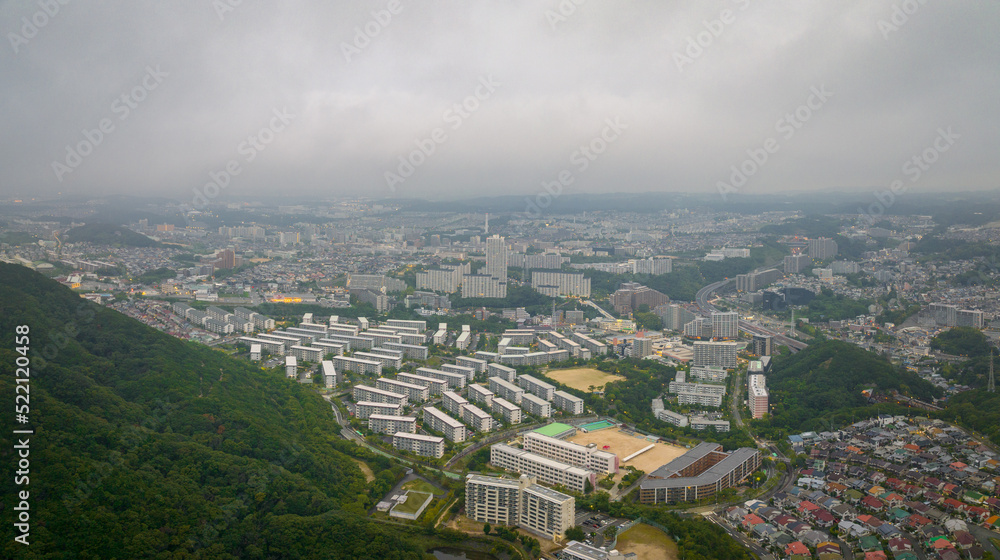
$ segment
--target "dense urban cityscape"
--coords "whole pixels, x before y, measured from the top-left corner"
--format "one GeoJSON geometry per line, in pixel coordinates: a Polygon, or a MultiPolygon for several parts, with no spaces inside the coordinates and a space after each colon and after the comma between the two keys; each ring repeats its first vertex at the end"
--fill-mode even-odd
{"type": "MultiPolygon", "coordinates": [[[[252,365],[274,379],[307,386],[328,403],[340,437],[407,467],[367,509],[373,521],[421,523],[470,535],[489,535],[529,555],[584,560],[633,557],[658,551],[643,531],[663,523],[628,507],[660,507],[701,516],[760,558],[987,558],[998,544],[1000,461],[995,414],[971,425],[948,412],[967,396],[996,391],[991,357],[999,334],[996,222],[941,224],[929,215],[897,215],[869,224],[862,215],[767,211],[747,215],[702,207],[643,213],[599,210],[534,218],[519,214],[413,210],[404,205],[356,199],[294,206],[232,203],[201,210],[148,204],[131,209],[137,215],[158,213],[168,219],[93,224],[85,215],[51,219],[51,202],[13,201],[2,231],[2,261],[44,275],[86,299],[165,333],[252,365]],[[838,358],[862,376],[857,383],[842,378],[796,386],[796,360],[808,355],[828,356],[820,370],[838,358]],[[811,394],[839,382],[848,402],[830,398],[813,410],[800,410],[811,394]]],[[[109,202],[94,199],[90,211],[102,214],[109,202]]]]}
{"type": "Polygon", "coordinates": [[[156,2],[0,1],[0,121],[0,391],[9,402],[0,451],[0,560],[1000,560],[1000,185],[999,2],[722,0],[681,2],[575,0],[413,3],[402,0],[259,2],[156,2]]]}

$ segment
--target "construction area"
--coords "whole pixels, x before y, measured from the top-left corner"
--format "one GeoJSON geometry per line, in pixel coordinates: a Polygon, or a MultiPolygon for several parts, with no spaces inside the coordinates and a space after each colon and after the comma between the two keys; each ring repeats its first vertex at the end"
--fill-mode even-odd
{"type": "Polygon", "coordinates": [[[596,444],[598,449],[604,450],[618,455],[620,462],[620,467],[631,466],[648,473],[682,455],[687,452],[688,448],[662,443],[654,443],[640,434],[631,434],[621,430],[613,429],[605,429],[587,433],[579,432],[567,440],[581,445],[596,444]],[[638,455],[626,462],[625,458],[638,452],[652,445],[650,449],[638,455]]]}

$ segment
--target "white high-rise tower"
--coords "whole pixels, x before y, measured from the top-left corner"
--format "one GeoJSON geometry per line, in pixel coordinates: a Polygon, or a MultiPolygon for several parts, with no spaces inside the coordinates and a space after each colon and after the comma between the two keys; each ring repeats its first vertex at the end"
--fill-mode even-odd
{"type": "Polygon", "coordinates": [[[486,239],[486,274],[503,282],[507,282],[508,250],[505,238],[498,235],[494,235],[486,239]]]}

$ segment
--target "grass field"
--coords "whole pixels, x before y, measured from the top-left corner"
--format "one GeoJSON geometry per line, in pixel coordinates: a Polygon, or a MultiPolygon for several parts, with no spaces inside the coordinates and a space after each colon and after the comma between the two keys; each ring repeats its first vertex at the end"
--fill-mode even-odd
{"type": "MultiPolygon", "coordinates": [[[[625,434],[616,429],[606,429],[594,432],[586,433],[579,432],[568,440],[583,445],[594,443],[601,450],[606,444],[610,448],[605,450],[614,453],[619,456],[619,461],[649,445],[649,441],[625,434]]],[[[682,455],[688,450],[683,447],[656,443],[654,448],[625,463],[621,462],[621,467],[629,465],[648,473],[682,455]]]]}
{"type": "Polygon", "coordinates": [[[428,493],[433,494],[443,493],[441,490],[424,480],[420,479],[416,479],[408,482],[403,485],[403,489],[408,490],[428,493]]]}
{"type": "Polygon", "coordinates": [[[589,391],[591,386],[598,390],[602,389],[605,384],[614,381],[624,380],[625,378],[619,375],[609,374],[593,368],[570,368],[572,369],[552,370],[545,373],[547,377],[581,391],[589,391]]]}
{"type": "Polygon", "coordinates": [[[399,504],[394,507],[393,511],[406,514],[413,514],[420,509],[423,504],[428,498],[432,498],[431,494],[423,492],[409,491],[407,500],[403,504],[399,504]]]}
{"type": "Polygon", "coordinates": [[[675,543],[663,532],[649,525],[639,523],[619,536],[616,548],[623,553],[628,553],[632,552],[637,554],[637,560],[658,560],[663,559],[674,560],[678,559],[678,549],[675,543]]]}

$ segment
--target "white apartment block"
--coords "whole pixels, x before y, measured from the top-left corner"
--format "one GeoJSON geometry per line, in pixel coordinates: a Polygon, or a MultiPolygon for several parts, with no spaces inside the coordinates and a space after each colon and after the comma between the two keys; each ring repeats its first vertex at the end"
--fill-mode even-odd
{"type": "Polygon", "coordinates": [[[518,449],[502,444],[496,444],[491,447],[491,463],[497,467],[537,477],[541,482],[552,485],[562,485],[572,490],[581,492],[585,491],[586,483],[589,479],[592,486],[596,484],[596,473],[544,457],[522,449],[518,449]]]}
{"type": "Polygon", "coordinates": [[[286,378],[293,378],[297,377],[298,364],[296,356],[285,356],[285,360],[286,378]]]}
{"type": "Polygon", "coordinates": [[[355,417],[362,420],[369,418],[373,414],[397,416],[402,416],[403,404],[397,404],[383,403],[368,401],[361,401],[356,403],[355,408],[355,417]]]}
{"type": "Polygon", "coordinates": [[[547,418],[551,417],[552,413],[551,403],[550,402],[530,393],[525,393],[522,398],[521,406],[525,412],[541,418],[547,418]]]}
{"type": "Polygon", "coordinates": [[[477,373],[486,373],[488,362],[480,359],[464,356],[457,356],[456,361],[457,365],[472,368],[477,373]]]}
{"type": "Polygon", "coordinates": [[[767,389],[765,376],[761,374],[748,375],[748,401],[749,407],[755,419],[762,418],[768,411],[769,401],[769,394],[767,389]]]}
{"type": "Polygon", "coordinates": [[[466,510],[468,517],[478,522],[510,526],[519,526],[550,539],[555,539],[564,535],[565,531],[575,524],[575,498],[536,484],[537,478],[523,475],[518,480],[469,474],[466,483],[466,510]]]}
{"type": "Polygon", "coordinates": [[[402,372],[397,374],[396,378],[401,381],[417,385],[421,385],[429,388],[429,395],[440,395],[447,389],[447,383],[443,380],[406,372],[402,372]]]}
{"type": "Polygon", "coordinates": [[[572,339],[580,343],[583,347],[589,349],[593,355],[602,355],[608,353],[608,346],[605,344],[597,341],[581,333],[573,333],[572,339]]]}
{"type": "Polygon", "coordinates": [[[546,382],[540,380],[529,375],[520,375],[517,380],[518,385],[526,391],[535,395],[547,401],[551,401],[553,397],[556,387],[546,382]]]}
{"type": "Polygon", "coordinates": [[[688,416],[666,409],[662,409],[655,412],[656,417],[660,420],[679,427],[686,427],[689,422],[688,416]]]}
{"type": "Polygon", "coordinates": [[[411,359],[422,360],[426,360],[429,355],[429,349],[425,346],[414,344],[389,342],[386,344],[386,348],[401,351],[404,357],[411,359]]]}
{"type": "Polygon", "coordinates": [[[737,363],[737,351],[738,343],[734,342],[712,342],[698,341],[694,343],[694,354],[692,364],[695,366],[716,366],[731,369],[736,367],[737,363]]]}
{"type": "Polygon", "coordinates": [[[390,319],[386,321],[386,325],[394,327],[401,327],[405,328],[416,329],[416,332],[424,332],[427,327],[427,321],[419,320],[390,319]]]}
{"type": "Polygon", "coordinates": [[[444,452],[445,442],[444,438],[419,434],[413,434],[402,432],[397,432],[393,437],[393,445],[396,449],[410,452],[420,456],[439,458],[443,456],[444,452]]]}
{"type": "Polygon", "coordinates": [[[522,480],[483,476],[469,473],[466,478],[466,516],[478,522],[498,525],[513,526],[518,525],[518,516],[520,496],[523,487],[527,487],[527,477],[522,477],[522,480]]]}
{"type": "Polygon", "coordinates": [[[591,280],[582,273],[549,272],[533,270],[531,274],[531,280],[532,288],[539,292],[552,297],[567,296],[576,296],[589,297],[591,293],[591,280]]]}
{"type": "Polygon", "coordinates": [[[321,341],[314,342],[312,346],[313,346],[322,350],[324,355],[328,355],[331,354],[337,356],[343,356],[345,351],[346,345],[342,343],[332,343],[321,341]]]}
{"type": "Polygon", "coordinates": [[[519,522],[521,527],[540,535],[553,539],[563,536],[566,530],[575,525],[575,498],[542,486],[535,484],[530,486],[523,491],[519,505],[519,522]]]}
{"type": "Polygon", "coordinates": [[[730,431],[730,422],[726,420],[716,419],[711,419],[701,416],[692,416],[690,419],[690,424],[693,430],[702,430],[711,429],[717,432],[726,432],[730,431]]]}
{"type": "Polygon", "coordinates": [[[438,379],[446,382],[448,387],[461,389],[461,388],[465,387],[467,378],[463,375],[425,367],[419,367],[416,371],[417,374],[427,377],[438,379]]]}
{"type": "Polygon", "coordinates": [[[507,295],[507,282],[499,278],[492,277],[488,275],[475,275],[467,274],[462,277],[461,293],[463,298],[505,298],[507,295]]]}
{"type": "Polygon", "coordinates": [[[354,352],[352,358],[354,359],[380,363],[382,368],[394,368],[399,369],[402,365],[402,359],[399,357],[388,356],[370,352],[354,352]]]}
{"type": "Polygon", "coordinates": [[[496,422],[492,416],[478,407],[472,404],[464,404],[461,408],[461,416],[463,421],[474,430],[478,432],[489,432],[496,428],[496,422]]]}
{"type": "Polygon", "coordinates": [[[694,404],[698,405],[718,408],[721,407],[724,396],[720,394],[710,394],[687,392],[677,392],[678,404],[694,404]]]}
{"type": "Polygon", "coordinates": [[[467,331],[462,331],[456,338],[455,347],[461,350],[465,350],[467,349],[471,339],[471,332],[467,331]]]}
{"type": "Polygon", "coordinates": [[[432,269],[416,273],[416,289],[421,290],[428,290],[437,292],[454,293],[460,288],[462,282],[463,272],[459,267],[455,269],[432,269]]]}
{"type": "Polygon", "coordinates": [[[338,374],[332,361],[328,360],[323,360],[321,363],[321,370],[326,388],[334,388],[338,383],[338,374]]]}
{"type": "MultiPolygon", "coordinates": [[[[508,365],[521,366],[531,366],[547,364],[547,363],[568,358],[568,352],[564,350],[559,350],[552,352],[533,352],[514,354],[505,354],[500,356],[500,361],[508,365]]],[[[507,349],[514,350],[514,347],[507,349]]]]}
{"type": "Polygon", "coordinates": [[[494,393],[484,386],[476,384],[478,385],[469,385],[467,395],[470,402],[487,405],[490,406],[494,393]]]}
{"type": "Polygon", "coordinates": [[[499,359],[499,353],[477,350],[474,355],[476,358],[484,360],[488,362],[497,362],[499,359]]]}
{"type": "Polygon", "coordinates": [[[676,381],[671,381],[668,387],[669,392],[673,394],[685,392],[690,393],[716,395],[724,395],[727,387],[723,384],[703,383],[699,383],[676,381]]]}
{"type": "Polygon", "coordinates": [[[712,336],[718,338],[734,339],[738,337],[739,329],[739,317],[738,313],[734,311],[728,312],[711,312],[712,328],[712,336]]]}
{"type": "Polygon", "coordinates": [[[503,332],[502,338],[510,339],[510,344],[517,346],[527,346],[533,343],[537,334],[536,331],[529,329],[508,329],[503,332]]]}
{"type": "Polygon", "coordinates": [[[250,346],[257,345],[272,354],[283,355],[285,350],[284,345],[280,342],[253,337],[241,337],[237,340],[239,344],[250,346]]]}
{"type": "Polygon", "coordinates": [[[461,410],[464,405],[468,404],[468,400],[454,392],[450,391],[445,391],[442,395],[442,407],[453,415],[457,416],[461,416],[461,410]]]}
{"type": "Polygon", "coordinates": [[[465,376],[468,381],[472,381],[474,379],[476,371],[472,368],[459,365],[449,364],[442,364],[440,367],[442,371],[461,374],[465,376]]]}
{"type": "Polygon", "coordinates": [[[495,415],[500,416],[505,421],[510,424],[517,424],[522,422],[522,410],[516,405],[502,398],[497,397],[491,400],[491,412],[495,415]]]}
{"type": "Polygon", "coordinates": [[[411,403],[424,402],[428,400],[430,395],[428,387],[416,384],[409,383],[395,379],[379,378],[376,382],[376,388],[383,390],[406,395],[411,403]]]}
{"type": "Polygon", "coordinates": [[[489,363],[487,367],[487,375],[491,377],[499,377],[509,382],[514,382],[517,377],[516,369],[497,363],[489,363]]]}
{"type": "Polygon", "coordinates": [[[303,361],[309,361],[307,362],[317,363],[322,361],[324,354],[323,349],[314,347],[295,345],[290,348],[290,353],[297,358],[303,361]]]}
{"type": "Polygon", "coordinates": [[[461,442],[467,440],[467,433],[466,426],[457,420],[449,416],[440,410],[432,406],[424,407],[424,415],[423,419],[425,427],[443,433],[446,439],[455,442],[461,442]]]}
{"type": "Polygon", "coordinates": [[[353,398],[355,402],[371,402],[406,405],[408,404],[408,396],[405,394],[397,393],[368,386],[358,385],[353,388],[353,398]]]}
{"type": "Polygon", "coordinates": [[[584,410],[584,403],[583,399],[572,395],[564,391],[558,390],[553,393],[553,399],[552,401],[555,407],[573,415],[583,414],[584,410]]]}
{"type": "Polygon", "coordinates": [[[375,433],[394,434],[398,432],[412,433],[416,433],[416,418],[400,416],[376,414],[372,414],[368,418],[369,423],[368,428],[375,433]]]}
{"type": "Polygon", "coordinates": [[[513,402],[519,404],[524,393],[523,389],[499,377],[490,377],[488,381],[490,390],[496,395],[513,402]]]}
{"type": "Polygon", "coordinates": [[[352,336],[344,334],[337,334],[332,332],[322,341],[345,343],[349,344],[350,348],[354,350],[368,350],[375,346],[374,340],[372,338],[357,336],[352,336]]]}
{"type": "Polygon", "coordinates": [[[402,337],[390,331],[386,331],[375,329],[370,329],[359,334],[358,338],[366,338],[373,341],[373,346],[382,346],[388,342],[402,343],[402,337]]]}
{"type": "Polygon", "coordinates": [[[378,361],[342,356],[335,356],[333,359],[334,364],[338,371],[351,371],[363,375],[381,375],[382,369],[382,363],[378,361]]]}
{"type": "Polygon", "coordinates": [[[262,345],[258,343],[255,343],[250,345],[250,359],[253,361],[260,361],[262,356],[262,345]]]}
{"type": "Polygon", "coordinates": [[[694,381],[698,381],[714,383],[722,383],[727,379],[728,373],[726,369],[718,366],[692,366],[690,369],[690,376],[694,381]]]}
{"type": "Polygon", "coordinates": [[[399,359],[401,360],[404,356],[404,352],[398,349],[391,348],[385,347],[373,347],[366,353],[381,356],[385,356],[399,359]]]}
{"type": "Polygon", "coordinates": [[[330,322],[327,329],[327,333],[330,334],[334,332],[340,332],[347,335],[356,336],[360,331],[360,326],[335,322],[330,322]]]}
{"type": "Polygon", "coordinates": [[[446,343],[447,337],[447,323],[440,323],[438,329],[433,336],[432,339],[433,344],[442,345],[446,343]]]}
{"type": "Polygon", "coordinates": [[[585,446],[543,435],[536,432],[530,432],[524,435],[524,448],[528,451],[558,461],[588,470],[609,474],[617,473],[619,468],[619,460],[617,455],[597,449],[595,444],[585,446]]]}

